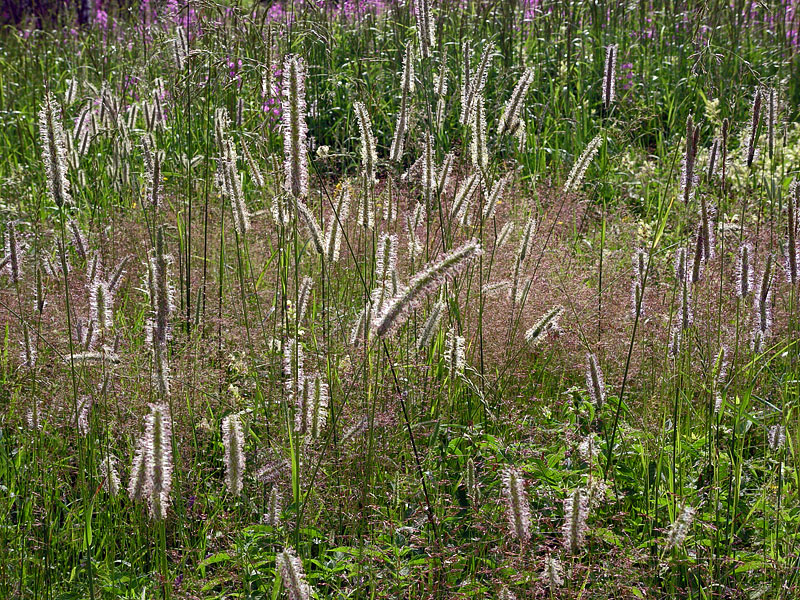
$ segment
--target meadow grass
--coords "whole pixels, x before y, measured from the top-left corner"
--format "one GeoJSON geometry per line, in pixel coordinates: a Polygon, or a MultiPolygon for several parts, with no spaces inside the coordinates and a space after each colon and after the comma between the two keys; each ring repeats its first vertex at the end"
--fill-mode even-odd
{"type": "Polygon", "coordinates": [[[252,3],[98,2],[89,22],[77,27],[75,13],[38,4],[0,31],[0,219],[4,252],[0,277],[0,598],[796,598],[800,585],[797,285],[800,145],[797,5],[791,0],[622,3],[446,0],[252,3]]]}

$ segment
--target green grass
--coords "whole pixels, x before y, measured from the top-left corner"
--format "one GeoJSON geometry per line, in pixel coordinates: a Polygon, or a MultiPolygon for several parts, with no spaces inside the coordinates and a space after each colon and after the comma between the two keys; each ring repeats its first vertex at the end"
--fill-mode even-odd
{"type": "Polygon", "coordinates": [[[68,13],[39,30],[5,28],[0,36],[0,222],[22,240],[21,277],[0,274],[0,598],[295,598],[275,565],[284,548],[293,549],[317,598],[504,598],[504,586],[518,598],[795,598],[800,537],[796,284],[784,277],[788,200],[800,162],[798,53],[787,37],[784,3],[731,7],[722,2],[642,5],[558,3],[528,19],[515,4],[443,1],[434,7],[436,43],[430,58],[413,57],[416,82],[402,165],[387,160],[400,106],[404,47],[418,44],[413,11],[395,5],[355,17],[298,4],[291,22],[268,20],[265,8],[193,4],[188,57],[175,64],[175,20],[161,11],[153,27],[142,30],[139,9],[106,8],[117,26],[72,32],[68,13]],[[401,284],[474,237],[484,253],[419,301],[394,336],[352,333],[379,280],[377,253],[382,234],[398,235],[397,277],[401,284]],[[277,114],[284,57],[292,52],[306,60],[310,191],[305,203],[325,234],[335,221],[343,230],[338,261],[316,254],[309,227],[284,191],[284,143],[277,114]],[[169,407],[173,468],[166,519],[153,518],[147,502],[130,500],[127,487],[150,403],[169,407]],[[37,117],[49,89],[57,101],[68,136],[85,105],[98,119],[84,155],[69,158],[73,204],[58,206],[49,195],[37,117]],[[485,86],[489,162],[464,222],[450,213],[457,190],[472,173],[470,126],[459,123],[466,40],[473,70],[490,42],[495,46],[485,86]],[[164,350],[169,369],[169,393],[160,388],[158,355],[146,341],[153,315],[146,266],[163,235],[173,298],[164,350]],[[757,285],[769,254],[775,258],[768,299],[773,321],[762,347],[751,347],[759,287],[745,299],[736,296],[737,259],[742,242],[752,243],[757,285]],[[235,228],[237,206],[214,178],[222,154],[214,111],[225,107],[251,226],[246,233],[235,228]],[[296,428],[298,359],[328,387],[327,421],[317,437],[296,428]],[[128,258],[114,297],[111,329],[96,333],[91,361],[84,355],[94,260],[104,281],[128,258]],[[411,254],[407,222],[425,195],[418,165],[429,132],[437,165],[452,151],[456,160],[449,186],[429,198],[411,254]],[[694,261],[702,198],[713,210],[714,256],[704,258],[701,280],[684,284],[672,266],[679,247],[694,261]],[[242,494],[229,491],[222,421],[232,413],[242,416],[245,462],[242,494]],[[504,104],[527,66],[535,73],[522,110],[525,140],[495,134],[504,104]],[[509,521],[503,471],[520,469],[530,516],[529,539],[520,541],[509,521]],[[744,165],[757,87],[781,98],[771,154],[769,119],[760,117],[753,166],[744,165]],[[377,186],[363,179],[355,100],[365,103],[377,142],[377,186]],[[688,114],[699,127],[696,193],[684,204],[680,183],[688,114]],[[578,488],[590,496],[584,542],[575,549],[565,540],[566,502],[578,488]],[[725,177],[707,175],[707,155],[725,120],[730,123],[725,177]],[[607,45],[618,44],[617,97],[607,111],[601,101],[607,45]],[[570,170],[596,135],[601,146],[574,192],[562,191],[570,170]],[[161,154],[160,206],[150,206],[146,137],[161,154]],[[532,349],[524,335],[554,305],[564,306],[560,322],[532,349]],[[646,250],[643,313],[630,305],[636,249],[646,250]],[[595,353],[606,382],[604,402],[591,395],[586,382],[587,353],[595,353]],[[148,131],[144,105],[162,85],[165,121],[148,131]],[[480,212],[494,181],[512,175],[492,219],[480,212]],[[442,67],[449,73],[442,125],[436,128],[435,80],[442,67]],[[436,301],[445,305],[431,342],[418,349],[418,338],[436,301]],[[685,506],[697,510],[683,538],[668,548],[670,533],[685,506]],[[100,463],[114,458],[122,489],[112,494],[100,463]],[[464,369],[447,360],[452,336],[464,337],[464,369]],[[359,204],[375,202],[374,228],[357,225],[359,204]],[[550,558],[562,564],[563,583],[549,585],[545,573],[550,558]],[[484,286],[516,277],[517,299],[484,286]],[[526,257],[518,258],[523,229],[536,220],[526,257]],[[683,286],[689,291],[692,323],[681,326],[683,286]],[[304,314],[298,308],[305,277],[314,282],[304,314]],[[83,257],[68,220],[82,230],[89,253],[83,257]],[[264,181],[261,186],[243,152],[245,140],[264,181]],[[342,192],[351,194],[349,217],[337,211],[342,192]],[[73,102],[66,99],[69,78],[81,81],[73,102]],[[37,360],[25,363],[25,327],[37,360]],[[516,224],[504,245],[496,240],[508,222],[516,224]],[[280,499],[277,522],[268,519],[274,494],[280,499]],[[785,428],[785,443],[770,443],[777,426],[785,428]],[[280,201],[288,207],[286,220],[272,217],[280,201]],[[387,204],[399,213],[395,220],[382,217],[387,204]]]}

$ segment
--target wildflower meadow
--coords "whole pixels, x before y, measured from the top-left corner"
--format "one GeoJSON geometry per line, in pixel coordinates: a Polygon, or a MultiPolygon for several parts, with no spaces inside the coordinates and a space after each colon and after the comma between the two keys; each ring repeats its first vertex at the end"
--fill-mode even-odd
{"type": "Polygon", "coordinates": [[[545,0],[5,0],[0,9],[0,598],[17,599],[609,599],[795,599],[800,597],[800,49],[798,0],[553,1],[545,0]]]}

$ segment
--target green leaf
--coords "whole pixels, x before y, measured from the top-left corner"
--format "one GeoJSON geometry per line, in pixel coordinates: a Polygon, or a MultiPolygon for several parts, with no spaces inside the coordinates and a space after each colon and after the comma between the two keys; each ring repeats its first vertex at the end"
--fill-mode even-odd
{"type": "Polygon", "coordinates": [[[230,561],[231,559],[230,555],[224,552],[220,552],[209,557],[205,559],[199,563],[198,568],[204,568],[212,564],[223,562],[230,561]]]}

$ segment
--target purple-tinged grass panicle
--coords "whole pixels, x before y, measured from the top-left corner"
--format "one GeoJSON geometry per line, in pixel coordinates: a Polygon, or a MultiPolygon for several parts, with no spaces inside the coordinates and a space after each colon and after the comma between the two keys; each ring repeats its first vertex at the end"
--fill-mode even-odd
{"type": "Polygon", "coordinates": [[[447,52],[445,46],[439,61],[439,69],[436,77],[435,90],[437,101],[435,120],[436,131],[441,131],[444,119],[447,102],[448,81],[447,76],[447,52]]]}
{"type": "Polygon", "coordinates": [[[188,40],[185,28],[181,25],[177,25],[175,29],[175,36],[172,41],[173,52],[173,56],[177,70],[179,71],[183,71],[189,56],[188,40]]]}
{"type": "Polygon", "coordinates": [[[447,333],[445,345],[445,360],[448,371],[448,375],[452,383],[458,376],[463,375],[465,367],[465,338],[459,335],[453,327],[447,333]]]}
{"type": "Polygon", "coordinates": [[[521,471],[514,467],[506,467],[502,473],[503,493],[507,506],[506,510],[511,534],[516,537],[521,544],[527,543],[530,538],[530,512],[527,493],[524,487],[524,481],[521,471]]]}
{"type": "Polygon", "coordinates": [[[691,272],[689,281],[693,285],[697,283],[701,280],[703,272],[703,268],[706,260],[703,228],[702,224],[698,227],[698,231],[696,236],[694,253],[691,272]]]}
{"type": "Polygon", "coordinates": [[[118,288],[121,281],[125,273],[125,267],[132,256],[127,255],[122,258],[117,266],[108,279],[108,288],[111,293],[114,294],[118,288]]]}
{"type": "Polygon", "coordinates": [[[221,426],[224,451],[225,473],[225,482],[230,492],[235,496],[239,496],[243,489],[243,478],[245,467],[244,442],[244,432],[241,418],[239,414],[233,413],[226,416],[223,420],[221,426]]]}
{"type": "Polygon", "coordinates": [[[91,413],[93,405],[93,399],[89,396],[82,396],[78,404],[78,409],[76,421],[76,426],[80,436],[85,437],[89,434],[91,413]]]}
{"type": "Polygon", "coordinates": [[[736,293],[738,298],[746,298],[753,290],[753,248],[749,243],[745,242],[740,246],[738,256],[736,274],[736,293]]]}
{"type": "Polygon", "coordinates": [[[244,107],[244,97],[238,96],[236,103],[236,115],[235,122],[238,129],[242,128],[245,110],[244,107]]]}
{"type": "Polygon", "coordinates": [[[433,306],[422,328],[417,341],[417,348],[421,350],[428,347],[439,328],[440,321],[445,308],[445,302],[440,298],[433,306]]]}
{"type": "Polygon", "coordinates": [[[703,246],[703,258],[704,262],[708,262],[709,260],[713,259],[715,251],[714,220],[715,211],[714,207],[709,205],[707,197],[704,193],[700,198],[701,212],[700,216],[701,218],[700,227],[703,246]]]}
{"type": "Polygon", "coordinates": [[[159,206],[160,202],[159,188],[161,176],[161,164],[163,157],[162,152],[157,150],[154,138],[149,132],[142,137],[140,144],[142,151],[142,156],[144,169],[145,187],[146,188],[145,197],[148,203],[152,206],[159,206]]]}
{"type": "Polygon", "coordinates": [[[67,107],[75,103],[81,90],[80,80],[76,77],[74,77],[66,80],[67,88],[65,94],[64,102],[67,107]]]}
{"type": "Polygon", "coordinates": [[[23,335],[21,357],[22,366],[31,370],[35,369],[37,361],[37,351],[36,344],[33,342],[30,327],[27,322],[22,322],[22,331],[23,335]]]}
{"type": "Polygon", "coordinates": [[[422,203],[417,202],[412,212],[406,215],[406,226],[408,238],[408,243],[409,259],[414,260],[423,252],[424,247],[422,242],[417,234],[417,230],[425,221],[427,212],[425,207],[422,203]]]}
{"type": "Polygon", "coordinates": [[[611,44],[606,49],[606,55],[604,67],[603,90],[602,88],[604,110],[608,111],[614,101],[616,89],[615,83],[616,77],[616,68],[618,49],[617,44],[611,44]]]}
{"type": "Polygon", "coordinates": [[[105,491],[112,496],[118,496],[121,490],[121,484],[119,475],[115,463],[115,459],[111,456],[105,456],[99,465],[99,469],[102,480],[102,484],[105,491]]]}
{"type": "Polygon", "coordinates": [[[454,155],[453,152],[446,154],[438,171],[436,183],[438,195],[442,196],[445,194],[451,175],[454,162],[454,155]]]}
{"type": "MultiPolygon", "coordinates": [[[[587,501],[590,509],[600,507],[606,502],[608,493],[610,488],[608,484],[600,478],[595,478],[590,475],[587,485],[586,492],[587,501]]],[[[598,451],[596,447],[594,451],[598,451]]]]}
{"type": "Polygon", "coordinates": [[[546,586],[551,590],[557,589],[563,586],[564,582],[563,575],[563,568],[561,563],[558,558],[548,553],[545,559],[544,568],[542,574],[542,579],[546,586]]]}
{"type": "Polygon", "coordinates": [[[251,152],[246,140],[241,138],[242,150],[248,169],[250,179],[255,187],[262,190],[266,184],[263,174],[258,164],[251,153],[251,152]]]}
{"type": "Polygon", "coordinates": [[[283,65],[282,116],[282,130],[284,141],[284,190],[296,199],[305,198],[308,194],[307,132],[305,87],[306,69],[305,64],[302,58],[293,54],[286,57],[283,65]]]}
{"type": "Polygon", "coordinates": [[[758,134],[761,117],[763,101],[762,87],[758,87],[755,92],[751,109],[750,132],[746,149],[745,163],[748,168],[752,167],[753,163],[758,159],[758,151],[757,147],[758,139],[758,134]]]}
{"type": "Polygon", "coordinates": [[[276,485],[272,485],[268,499],[267,506],[267,512],[263,515],[262,520],[264,523],[274,528],[280,526],[281,514],[282,510],[280,505],[281,501],[281,495],[276,485]]]}
{"type": "MultiPolygon", "coordinates": [[[[525,303],[529,295],[530,290],[533,283],[533,276],[529,276],[517,287],[516,292],[512,297],[511,291],[509,291],[509,300],[512,300],[514,306],[519,307],[520,311],[524,308],[525,303]]],[[[556,329],[554,333],[559,332],[556,329]]]]}
{"type": "Polygon", "coordinates": [[[130,478],[128,488],[128,494],[131,501],[142,501],[146,499],[149,494],[147,474],[147,464],[146,455],[147,453],[145,436],[142,436],[138,441],[132,462],[130,473],[130,478]]]}
{"type": "Polygon", "coordinates": [[[82,260],[86,261],[88,256],[88,245],[78,223],[73,219],[67,219],[67,225],[71,233],[71,238],[76,252],[82,260]]]}
{"type": "Polygon", "coordinates": [[[372,189],[377,182],[376,174],[377,162],[376,140],[373,134],[371,121],[364,102],[356,101],[354,106],[358,123],[361,141],[361,154],[362,176],[366,183],[368,190],[372,189]]]}
{"type": "Polygon", "coordinates": [[[400,181],[405,182],[419,178],[421,180],[422,176],[424,157],[424,151],[400,177],[400,181]]]}
{"type": "Polygon", "coordinates": [[[286,548],[277,555],[277,568],[281,576],[283,584],[287,591],[290,600],[310,600],[312,590],[306,580],[303,568],[302,562],[295,554],[293,550],[286,548]]]}
{"type": "Polygon", "coordinates": [[[366,229],[371,230],[375,228],[375,195],[367,191],[358,195],[358,206],[356,216],[357,225],[366,229]]]}
{"type": "Polygon", "coordinates": [[[527,152],[527,125],[525,120],[520,119],[517,127],[514,134],[516,139],[517,145],[517,151],[519,154],[523,154],[527,152]]]}
{"type": "Polygon", "coordinates": [[[696,511],[695,507],[687,506],[683,506],[679,512],[678,517],[672,525],[666,537],[663,551],[668,552],[682,545],[693,522],[696,511]]]}
{"type": "Polygon", "coordinates": [[[32,431],[38,431],[42,429],[44,417],[42,404],[40,400],[33,400],[26,412],[25,421],[27,428],[32,431]]]}
{"type": "Polygon", "coordinates": [[[437,180],[433,136],[427,132],[424,136],[423,154],[421,158],[422,162],[422,181],[423,201],[426,207],[431,208],[434,203],[437,190],[437,180]]]}
{"type": "Polygon", "coordinates": [[[295,205],[298,213],[303,219],[309,230],[314,249],[321,255],[324,256],[326,244],[322,231],[316,219],[311,211],[303,201],[298,199],[295,205]]]}
{"type": "Polygon", "coordinates": [[[89,292],[90,317],[95,324],[97,331],[105,337],[108,337],[113,328],[113,306],[114,300],[113,295],[107,283],[99,278],[89,282],[90,287],[89,292]]]}
{"type": "Polygon", "coordinates": [[[516,254],[515,259],[514,273],[510,293],[510,297],[512,304],[512,319],[519,292],[520,278],[523,272],[526,261],[531,249],[533,237],[536,231],[537,223],[535,218],[530,218],[526,223],[519,244],[516,254]]]}
{"type": "Polygon", "coordinates": [[[588,530],[587,520],[588,520],[589,509],[588,496],[582,488],[576,488],[573,492],[564,502],[565,516],[565,520],[562,528],[563,544],[566,550],[573,554],[577,554],[584,543],[586,531],[588,530]]]}
{"type": "Polygon", "coordinates": [[[231,125],[230,118],[226,107],[219,107],[214,110],[214,139],[221,152],[224,151],[224,147],[228,138],[228,130],[231,125]]]}
{"type": "Polygon", "coordinates": [[[699,137],[700,127],[694,125],[693,117],[691,113],[687,116],[686,133],[686,140],[685,151],[682,163],[681,180],[681,195],[684,202],[687,203],[693,198],[697,180],[695,173],[695,167],[699,137]]]}
{"type": "Polygon", "coordinates": [[[45,296],[45,291],[41,263],[38,263],[34,269],[35,276],[34,297],[34,311],[41,316],[47,304],[45,296]]]}
{"type": "Polygon", "coordinates": [[[402,80],[402,93],[400,111],[398,114],[394,134],[390,149],[390,161],[399,165],[402,161],[405,144],[405,140],[410,114],[411,97],[414,91],[414,70],[412,46],[410,42],[406,47],[404,56],[402,80]]]}
{"type": "Polygon", "coordinates": [[[290,339],[283,344],[283,374],[286,379],[285,384],[286,391],[291,399],[294,395],[302,393],[302,387],[305,381],[304,366],[304,356],[303,345],[294,339],[290,339]]]}
{"type": "Polygon", "coordinates": [[[366,416],[357,421],[346,430],[343,432],[340,443],[345,444],[360,437],[369,427],[369,420],[366,416]]]}
{"type": "Polygon", "coordinates": [[[633,276],[631,290],[631,314],[634,319],[644,314],[646,308],[643,293],[649,259],[648,253],[643,249],[639,247],[632,257],[633,267],[633,276]]]}
{"type": "Polygon", "coordinates": [[[714,397],[714,405],[713,414],[718,415],[722,407],[723,397],[721,390],[725,385],[727,377],[727,370],[728,366],[727,359],[730,352],[727,346],[723,345],[719,349],[711,375],[712,392],[714,397]]]}
{"type": "Polygon", "coordinates": [[[526,96],[534,78],[534,72],[533,68],[527,68],[523,73],[506,103],[498,125],[497,136],[499,137],[508,132],[515,133],[520,123],[520,117],[526,96]]]}
{"type": "Polygon", "coordinates": [[[171,377],[167,355],[167,344],[165,342],[153,344],[154,383],[159,395],[163,398],[169,397],[171,377]]]}
{"type": "Polygon", "coordinates": [[[504,584],[500,589],[498,596],[498,600],[517,600],[517,598],[504,584]]]}
{"type": "Polygon", "coordinates": [[[15,222],[11,221],[7,223],[5,241],[5,253],[7,260],[5,267],[5,271],[9,276],[12,283],[16,286],[20,281],[22,270],[22,259],[24,253],[18,235],[15,222]]]}
{"type": "Polygon", "coordinates": [[[169,270],[170,258],[166,253],[166,243],[163,225],[157,230],[156,241],[156,249],[148,263],[147,278],[147,287],[150,303],[150,313],[146,327],[146,341],[153,353],[154,363],[154,383],[161,397],[169,396],[170,384],[170,376],[167,343],[171,336],[171,330],[169,319],[173,309],[173,290],[169,280],[169,270]]]}
{"type": "Polygon", "coordinates": [[[278,194],[273,197],[270,207],[271,214],[276,224],[281,227],[288,227],[292,222],[292,217],[294,213],[290,206],[290,198],[285,194],[278,194]]]}
{"type": "Polygon", "coordinates": [[[305,276],[302,281],[298,292],[297,309],[298,312],[297,317],[297,322],[302,324],[307,310],[313,285],[313,280],[310,276],[305,276]]]}
{"type": "Polygon", "coordinates": [[[499,295],[505,293],[510,296],[510,292],[512,285],[512,280],[498,280],[500,281],[490,282],[483,285],[482,289],[483,295],[490,297],[499,295]]]}
{"type": "Polygon", "coordinates": [[[409,312],[426,296],[435,291],[444,283],[447,278],[452,277],[462,270],[480,255],[482,251],[480,244],[477,240],[473,239],[448,253],[438,261],[428,264],[409,281],[388,303],[384,310],[376,315],[372,323],[373,328],[379,337],[384,337],[393,333],[407,320],[409,312]]]}
{"type": "Polygon", "coordinates": [[[471,79],[472,74],[471,67],[471,58],[472,50],[471,43],[469,39],[462,40],[461,51],[462,59],[463,59],[461,76],[462,84],[461,89],[459,123],[465,126],[468,122],[468,104],[471,93],[472,82],[471,79]]]}
{"type": "Polygon", "coordinates": [[[283,480],[285,476],[285,471],[284,467],[289,466],[286,460],[278,459],[269,461],[256,471],[255,476],[257,479],[263,483],[274,485],[283,480]]]}
{"type": "Polygon", "coordinates": [[[471,135],[470,154],[472,167],[483,173],[488,169],[489,158],[487,146],[487,139],[485,105],[485,99],[483,93],[480,93],[475,96],[474,106],[471,112],[471,119],[470,123],[471,135]]]}
{"type": "Polygon", "coordinates": [[[294,431],[297,433],[303,435],[307,434],[309,429],[309,425],[311,418],[311,408],[310,389],[307,385],[312,376],[304,376],[304,379],[296,398],[294,431]]]}
{"type": "Polygon", "coordinates": [[[478,173],[474,173],[461,183],[457,191],[450,211],[450,218],[458,220],[462,225],[466,225],[473,199],[480,189],[480,177],[478,173]]]}
{"type": "Polygon", "coordinates": [[[329,398],[329,389],[321,374],[315,373],[306,378],[305,387],[308,399],[307,433],[314,439],[319,439],[322,431],[325,427],[327,421],[329,398]]]}
{"type": "Polygon", "coordinates": [[[52,93],[48,91],[39,113],[39,129],[42,152],[47,178],[47,189],[51,200],[59,207],[71,204],[70,182],[67,176],[67,156],[65,136],[61,118],[61,110],[52,93]]]}
{"type": "Polygon", "coordinates": [[[154,305],[155,312],[153,323],[154,340],[158,344],[163,345],[170,339],[171,331],[169,324],[170,315],[174,309],[174,291],[169,280],[169,266],[171,262],[171,258],[167,253],[164,227],[160,227],[157,231],[155,252],[151,262],[151,268],[153,277],[154,305]]]}
{"type": "Polygon", "coordinates": [[[512,221],[507,221],[502,227],[496,237],[495,244],[496,248],[499,249],[503,247],[508,240],[511,234],[515,228],[515,223],[512,221]]]}
{"type": "Polygon", "coordinates": [[[250,228],[249,212],[244,197],[241,179],[237,164],[238,158],[235,145],[231,139],[225,135],[221,143],[221,152],[218,164],[218,184],[223,194],[231,203],[235,231],[240,236],[244,236],[250,228]]]}
{"type": "Polygon", "coordinates": [[[796,285],[798,278],[798,256],[797,239],[798,217],[798,204],[800,200],[800,183],[795,179],[790,186],[787,198],[787,235],[784,253],[784,263],[787,281],[792,285],[796,285]]]}
{"type": "Polygon", "coordinates": [[[338,196],[334,212],[329,219],[325,234],[325,247],[326,251],[325,255],[329,265],[339,261],[343,227],[349,216],[351,199],[347,186],[342,186],[338,196]]]}
{"type": "Polygon", "coordinates": [[[784,446],[786,439],[786,428],[782,425],[777,424],[769,427],[767,434],[767,439],[770,450],[774,452],[778,451],[784,446]]]}
{"type": "MultiPolygon", "coordinates": [[[[357,347],[367,337],[373,313],[371,302],[367,302],[364,307],[359,313],[350,330],[349,339],[350,345],[357,347]]],[[[376,290],[372,291],[371,300],[376,294],[376,290]]],[[[377,289],[386,290],[382,287],[377,289]]]]}
{"type": "Polygon", "coordinates": [[[508,173],[497,180],[492,187],[486,199],[483,209],[483,218],[488,221],[494,217],[497,207],[502,202],[503,193],[512,176],[512,173],[508,173]]]}
{"type": "MultiPolygon", "coordinates": [[[[490,42],[486,42],[480,61],[476,70],[468,76],[469,81],[462,90],[462,112],[460,124],[464,126],[469,126],[473,121],[473,111],[475,110],[478,96],[482,96],[486,83],[489,71],[495,50],[494,45],[490,42]]],[[[467,59],[469,48],[465,50],[465,69],[469,67],[467,59]]]]}
{"type": "Polygon", "coordinates": [[[431,0],[413,0],[413,9],[421,59],[431,58],[432,50],[436,47],[435,34],[435,22],[431,8],[431,0]]]}
{"type": "Polygon", "coordinates": [[[714,366],[713,374],[713,378],[716,384],[720,386],[724,384],[727,377],[728,362],[728,358],[730,351],[726,345],[722,345],[719,350],[714,366]]]}
{"type": "Polygon", "coordinates": [[[370,297],[369,309],[372,314],[380,314],[397,292],[392,292],[392,286],[390,281],[385,283],[380,283],[373,288],[370,297]]]}
{"type": "Polygon", "coordinates": [[[595,354],[593,353],[587,353],[586,357],[587,363],[587,368],[585,376],[587,388],[591,398],[596,407],[600,409],[605,402],[606,394],[604,379],[603,374],[595,354]]]}
{"type": "Polygon", "coordinates": [[[466,468],[466,485],[467,495],[473,505],[479,501],[481,496],[480,485],[477,475],[475,463],[472,457],[467,459],[466,468]]]}
{"type": "Polygon", "coordinates": [[[693,323],[693,316],[690,284],[689,284],[688,278],[681,283],[680,294],[680,328],[684,331],[690,328],[693,323]]]}
{"type": "Polygon", "coordinates": [[[781,104],[780,97],[780,91],[775,86],[771,86],[768,91],[766,111],[767,127],[767,143],[769,159],[773,158],[775,150],[776,130],[778,126],[780,119],[781,104]]]}
{"type": "Polygon", "coordinates": [[[67,154],[67,163],[69,167],[78,170],[80,166],[80,158],[86,155],[92,142],[93,137],[96,133],[97,127],[94,114],[92,110],[93,106],[91,101],[85,104],[79,113],[73,127],[72,132],[64,136],[67,154]]]}
{"type": "Polygon", "coordinates": [[[563,189],[563,193],[567,193],[576,191],[582,183],[589,165],[592,161],[599,150],[603,140],[602,135],[598,135],[592,139],[574,164],[568,176],[563,189]]]}
{"type": "Polygon", "coordinates": [[[149,493],[148,498],[151,517],[158,520],[165,520],[170,503],[170,495],[172,483],[172,446],[171,419],[167,405],[151,405],[151,412],[146,418],[146,424],[144,436],[146,468],[147,489],[149,493]]]}
{"type": "Polygon", "coordinates": [[[688,276],[687,263],[687,253],[685,247],[681,247],[676,250],[676,254],[674,264],[674,271],[676,280],[680,283],[686,282],[688,276]]]}
{"type": "Polygon", "coordinates": [[[119,364],[120,358],[112,347],[104,346],[97,351],[89,351],[73,354],[72,357],[66,355],[64,362],[67,363],[74,362],[77,366],[78,364],[85,365],[102,363],[109,364],[119,364]]]}
{"type": "MultiPolygon", "coordinates": [[[[82,319],[78,319],[75,321],[74,332],[76,345],[81,348],[88,350],[93,347],[94,337],[94,324],[91,320],[87,323],[82,319]]],[[[148,329],[146,328],[147,331],[145,340],[148,344],[151,337],[148,329]]]]}
{"type": "Polygon", "coordinates": [[[527,330],[525,334],[526,343],[534,350],[544,339],[548,333],[556,333],[560,331],[559,321],[564,311],[564,307],[560,305],[556,305],[547,311],[534,326],[527,330]]]}
{"type": "Polygon", "coordinates": [[[722,123],[720,138],[720,182],[723,193],[725,192],[727,183],[728,165],[728,142],[730,122],[726,117],[722,123]]]}
{"type": "Polygon", "coordinates": [[[706,177],[708,182],[711,182],[717,174],[719,170],[721,143],[721,138],[715,137],[712,142],[712,146],[709,150],[709,154],[707,168],[707,173],[706,177]]]}
{"type": "Polygon", "coordinates": [[[772,297],[773,259],[772,254],[768,254],[766,258],[765,266],[759,281],[754,300],[754,312],[752,341],[751,344],[754,351],[759,352],[763,349],[764,343],[769,336],[772,325],[772,297]]]}
{"type": "Polygon", "coordinates": [[[101,255],[99,251],[95,251],[90,259],[87,263],[87,280],[90,284],[102,279],[104,269],[101,255]]]}
{"type": "Polygon", "coordinates": [[[596,437],[596,433],[590,433],[584,437],[578,445],[577,449],[579,455],[583,461],[590,465],[593,465],[595,458],[599,456],[600,450],[597,445],[596,437]]]}
{"type": "Polygon", "coordinates": [[[396,267],[397,261],[397,254],[399,242],[397,235],[385,233],[379,237],[375,263],[375,279],[378,285],[383,286],[392,291],[391,295],[397,294],[398,280],[396,267]]]}

